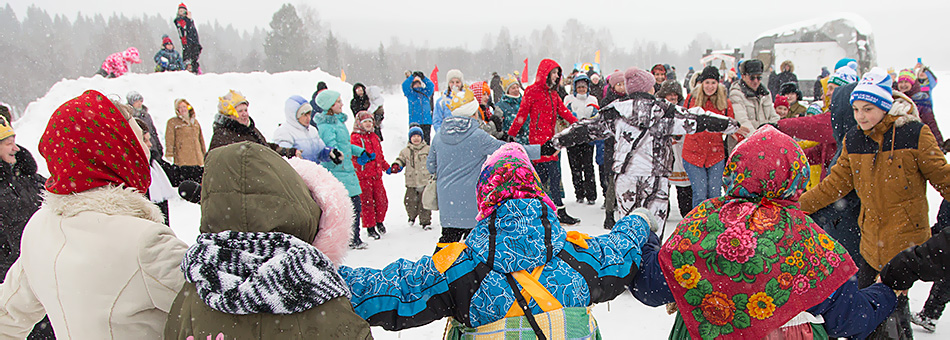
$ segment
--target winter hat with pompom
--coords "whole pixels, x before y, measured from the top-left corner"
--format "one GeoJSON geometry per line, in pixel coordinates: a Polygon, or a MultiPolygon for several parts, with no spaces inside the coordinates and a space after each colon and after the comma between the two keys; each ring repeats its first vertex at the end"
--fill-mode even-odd
{"type": "Polygon", "coordinates": [[[317,106],[323,110],[328,111],[336,102],[340,97],[340,93],[336,91],[327,89],[321,92],[317,95],[316,100],[317,106]]]}
{"type": "Polygon", "coordinates": [[[875,67],[865,74],[854,89],[851,95],[850,102],[852,106],[855,101],[860,100],[868,102],[873,104],[886,112],[890,111],[893,104],[892,85],[892,80],[885,70],[875,67]]]}
{"type": "Polygon", "coordinates": [[[773,106],[776,108],[783,106],[787,108],[790,107],[789,102],[786,96],[782,95],[779,95],[775,97],[773,106]]]}
{"type": "Polygon", "coordinates": [[[623,75],[626,93],[630,94],[638,92],[643,92],[645,93],[652,89],[655,83],[656,83],[655,78],[651,73],[636,67],[631,67],[626,70],[623,75]]]}
{"type": "Polygon", "coordinates": [[[905,81],[913,83],[916,82],[916,76],[913,70],[909,69],[902,69],[898,75],[898,82],[905,81]]]}
{"type": "Polygon", "coordinates": [[[612,73],[608,76],[608,84],[612,87],[619,83],[623,83],[624,79],[624,74],[623,72],[618,70],[612,73]]]}
{"type": "Polygon", "coordinates": [[[856,70],[846,65],[835,70],[835,73],[831,77],[828,82],[829,86],[831,84],[842,86],[849,84],[858,80],[858,78],[856,70]]]}
{"type": "Polygon", "coordinates": [[[171,38],[166,34],[163,34],[162,37],[162,46],[164,46],[168,44],[173,44],[173,42],[171,38]]]}

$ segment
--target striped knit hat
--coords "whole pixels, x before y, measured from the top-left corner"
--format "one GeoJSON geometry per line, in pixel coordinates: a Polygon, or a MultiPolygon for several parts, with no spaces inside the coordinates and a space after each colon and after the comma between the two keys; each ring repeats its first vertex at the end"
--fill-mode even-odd
{"type": "Polygon", "coordinates": [[[885,70],[878,67],[876,67],[865,74],[853,91],[850,100],[851,105],[857,100],[867,101],[877,106],[886,112],[890,111],[893,103],[892,88],[892,78],[887,74],[885,70]]]}
{"type": "Polygon", "coordinates": [[[899,74],[897,78],[899,82],[903,81],[907,81],[912,83],[916,82],[916,76],[913,70],[909,69],[902,69],[899,74]]]}

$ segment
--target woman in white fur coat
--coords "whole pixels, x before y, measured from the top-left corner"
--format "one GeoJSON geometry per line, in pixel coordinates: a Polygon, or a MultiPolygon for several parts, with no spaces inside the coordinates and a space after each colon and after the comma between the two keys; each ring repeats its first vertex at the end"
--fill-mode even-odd
{"type": "Polygon", "coordinates": [[[46,160],[51,174],[42,206],[28,222],[23,233],[20,258],[13,264],[0,288],[0,338],[25,338],[35,323],[48,314],[58,339],[161,339],[167,313],[183,283],[183,275],[179,267],[187,246],[163,223],[162,213],[144,195],[150,184],[148,152],[142,141],[142,131],[134,121],[129,106],[112,104],[102,93],[90,90],[64,103],[54,112],[39,144],[40,153],[46,160]]]}

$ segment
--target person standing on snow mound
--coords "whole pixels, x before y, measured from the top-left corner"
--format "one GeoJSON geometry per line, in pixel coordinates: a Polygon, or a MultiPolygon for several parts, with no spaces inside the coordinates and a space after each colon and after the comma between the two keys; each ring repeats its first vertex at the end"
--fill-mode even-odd
{"type": "Polygon", "coordinates": [[[181,3],[178,8],[177,15],[173,22],[177,29],[180,37],[183,50],[182,57],[184,63],[190,67],[190,71],[196,74],[200,74],[200,67],[198,60],[202,48],[200,44],[197,30],[193,20],[191,11],[189,11],[184,3],[181,3]]]}
{"type": "Polygon", "coordinates": [[[408,99],[409,117],[409,124],[418,124],[424,133],[424,139],[427,143],[431,141],[430,136],[433,124],[432,109],[432,97],[435,87],[434,83],[429,79],[420,71],[416,71],[408,74],[406,79],[402,82],[402,89],[404,96],[408,99]]]}
{"type": "Polygon", "coordinates": [[[171,306],[164,329],[165,339],[325,339],[372,339],[371,330],[366,321],[357,316],[348,300],[349,289],[335,268],[345,253],[349,224],[353,218],[344,187],[324,169],[311,162],[297,158],[287,161],[265,146],[247,142],[241,142],[209,151],[201,208],[200,235],[186,253],[180,267],[186,281],[171,306]]]}
{"type": "Polygon", "coordinates": [[[861,290],[852,276],[858,269],[843,246],[806,217],[796,203],[810,177],[804,153],[793,139],[770,126],[764,126],[738,145],[730,157],[725,175],[728,183],[725,196],[706,200],[679,223],[663,247],[655,233],[643,248],[642,265],[629,289],[635,297],[649,307],[674,302],[667,310],[678,312],[669,339],[823,339],[843,337],[865,338],[895,308],[897,292],[880,283],[861,290]]]}
{"type": "Polygon", "coordinates": [[[54,111],[40,141],[39,151],[46,159],[50,174],[41,208],[31,217],[23,232],[20,256],[10,269],[0,287],[0,337],[23,339],[49,309],[53,329],[65,338],[98,339],[162,339],[167,312],[184,281],[180,267],[187,245],[176,237],[172,229],[162,224],[163,214],[143,195],[151,184],[145,136],[131,115],[131,110],[118,108],[100,92],[90,90],[66,102],[54,111]]]}
{"type": "MultiPolygon", "coordinates": [[[[451,243],[432,256],[424,256],[416,262],[401,258],[382,269],[341,267],[340,272],[352,292],[351,301],[357,313],[371,324],[391,331],[421,326],[451,316],[444,339],[468,339],[492,336],[522,339],[540,338],[557,339],[571,338],[598,339],[602,337],[590,308],[594,304],[609,301],[621,294],[637,272],[640,262],[640,250],[656,221],[644,210],[620,220],[610,233],[594,237],[574,231],[565,231],[556,218],[554,203],[544,192],[524,147],[513,142],[500,147],[481,163],[476,188],[477,224],[464,242],[451,243]]],[[[435,138],[436,148],[444,133],[453,130],[455,122],[468,118],[454,117],[447,120],[442,130],[435,138]]],[[[476,127],[471,127],[487,139],[492,139],[476,127]]]]}
{"type": "Polygon", "coordinates": [[[140,58],[139,51],[134,47],[130,47],[122,52],[117,52],[110,55],[103,62],[100,69],[96,74],[100,75],[106,78],[115,78],[123,75],[129,72],[129,68],[128,63],[138,64],[142,62],[140,58]]]}
{"type": "MultiPolygon", "coordinates": [[[[832,203],[854,189],[861,200],[861,213],[858,221],[861,231],[860,252],[864,259],[857,276],[860,287],[870,286],[886,262],[909,246],[923,243],[931,236],[926,195],[926,183],[928,179],[945,199],[950,198],[950,168],[929,128],[920,121],[916,107],[910,98],[892,88],[892,80],[882,68],[873,68],[859,81],[850,98],[857,126],[848,131],[840,151],[841,155],[827,177],[801,197],[800,201],[803,212],[811,213],[832,203]]],[[[912,331],[909,324],[909,309],[908,298],[901,296],[893,317],[897,320],[900,336],[912,338],[912,331]]]]}
{"type": "Polygon", "coordinates": [[[653,96],[654,77],[648,72],[632,66],[624,72],[625,86],[628,96],[600,110],[598,115],[592,119],[580,121],[553,137],[541,147],[541,152],[545,154],[557,149],[609,138],[615,139],[615,149],[610,163],[615,174],[616,199],[621,213],[625,216],[641,207],[649,209],[659,223],[661,238],[669,211],[669,177],[672,173],[674,158],[672,139],[675,135],[685,135],[706,131],[730,134],[741,130],[739,124],[733,119],[698,108],[686,109],[653,96]]]}
{"type": "MultiPolygon", "coordinates": [[[[517,116],[508,131],[508,136],[516,137],[523,125],[528,124],[529,128],[529,142],[533,145],[540,145],[548,142],[555,133],[556,119],[561,118],[571,124],[578,121],[564,105],[563,100],[558,93],[559,84],[561,84],[561,67],[554,61],[550,59],[545,59],[540,62],[534,83],[526,88],[517,116]]],[[[545,191],[555,204],[559,221],[563,224],[571,225],[579,223],[580,219],[569,216],[562,201],[563,189],[561,185],[561,170],[559,158],[556,152],[533,161],[545,191]]]]}

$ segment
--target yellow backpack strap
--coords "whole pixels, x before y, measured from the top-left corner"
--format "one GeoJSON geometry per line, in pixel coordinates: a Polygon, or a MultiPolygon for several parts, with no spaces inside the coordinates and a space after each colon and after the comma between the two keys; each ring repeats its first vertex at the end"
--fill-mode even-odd
{"type": "Polygon", "coordinates": [[[590,248],[586,241],[588,239],[592,239],[592,237],[587,234],[576,231],[568,231],[566,239],[567,241],[576,245],[584,249],[590,248]]]}
{"type": "Polygon", "coordinates": [[[433,263],[438,271],[443,274],[447,271],[460,255],[467,247],[463,242],[457,242],[453,243],[441,243],[437,245],[442,249],[432,256],[433,263]]]}
{"type": "MultiPolygon", "coordinates": [[[[533,297],[544,312],[548,312],[563,308],[561,304],[538,280],[543,270],[544,266],[539,266],[533,270],[530,274],[525,270],[511,273],[512,277],[524,288],[519,292],[525,299],[527,304],[533,297]]],[[[523,311],[517,303],[513,303],[505,317],[524,316],[523,311]]]]}

